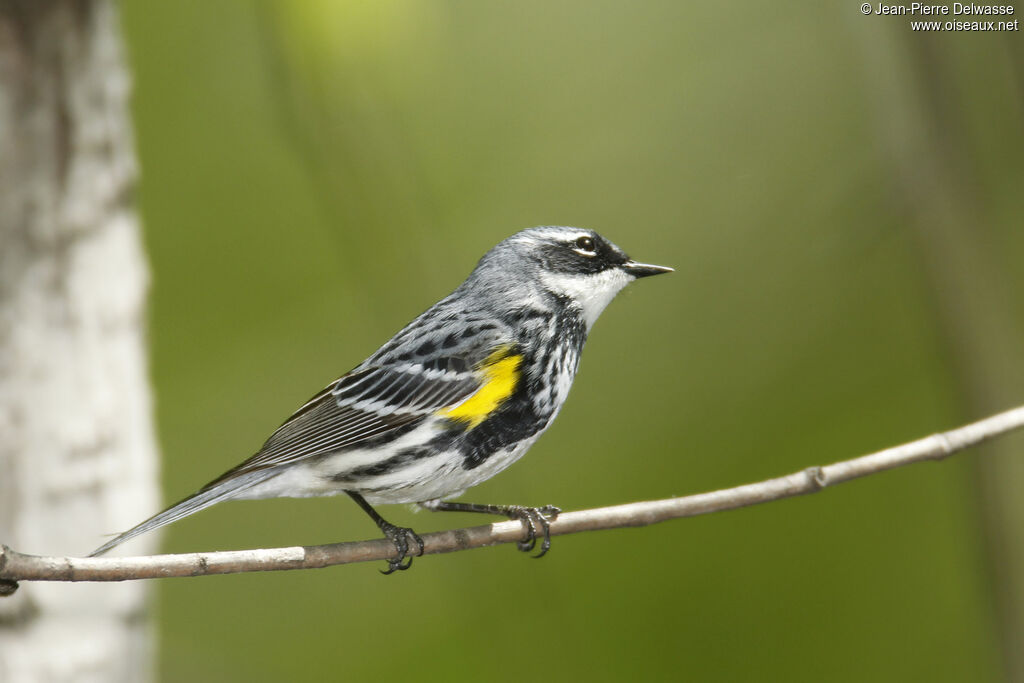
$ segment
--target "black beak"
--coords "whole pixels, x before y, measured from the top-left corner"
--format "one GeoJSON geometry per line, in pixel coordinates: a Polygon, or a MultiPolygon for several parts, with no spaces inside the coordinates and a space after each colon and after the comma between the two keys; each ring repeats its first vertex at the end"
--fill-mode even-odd
{"type": "Polygon", "coordinates": [[[624,271],[636,278],[646,277],[665,273],[674,272],[673,268],[662,266],[649,264],[639,263],[632,260],[628,260],[621,266],[624,271]]]}

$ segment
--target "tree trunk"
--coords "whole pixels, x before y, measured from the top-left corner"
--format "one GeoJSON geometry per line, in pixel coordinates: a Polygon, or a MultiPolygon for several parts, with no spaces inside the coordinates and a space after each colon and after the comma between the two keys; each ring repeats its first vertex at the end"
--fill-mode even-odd
{"type": "MultiPolygon", "coordinates": [[[[156,453],[146,364],[144,298],[148,278],[133,201],[136,167],[128,107],[129,79],[123,58],[115,6],[107,0],[0,0],[0,435],[0,543],[32,553],[83,554],[102,541],[101,534],[123,529],[156,509],[156,453]]],[[[151,637],[146,611],[146,586],[139,582],[120,585],[31,584],[0,600],[0,680],[10,683],[25,681],[139,681],[151,678],[151,637]]]]}

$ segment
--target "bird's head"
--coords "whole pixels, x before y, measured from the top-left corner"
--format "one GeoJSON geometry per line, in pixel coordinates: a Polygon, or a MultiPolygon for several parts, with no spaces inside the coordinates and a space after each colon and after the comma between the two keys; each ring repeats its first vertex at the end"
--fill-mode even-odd
{"type": "Polygon", "coordinates": [[[471,288],[475,286],[507,293],[511,302],[525,290],[557,297],[578,308],[589,330],[599,315],[620,290],[635,279],[670,272],[672,268],[636,262],[617,246],[594,231],[575,227],[543,226],[520,231],[498,244],[485,255],[466,284],[471,288]]]}

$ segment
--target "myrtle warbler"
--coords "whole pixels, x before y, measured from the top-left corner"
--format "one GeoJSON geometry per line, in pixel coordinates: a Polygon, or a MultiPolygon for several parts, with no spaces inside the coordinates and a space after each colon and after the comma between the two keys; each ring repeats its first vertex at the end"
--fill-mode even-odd
{"type": "Polygon", "coordinates": [[[541,533],[540,557],[550,548],[548,520],[558,515],[558,508],[475,504],[445,501],[498,473],[520,458],[548,427],[567,397],[588,332],[604,308],[625,285],[638,278],[669,272],[671,268],[634,262],[621,249],[591,230],[546,225],[517,232],[487,252],[466,280],[451,294],[421,314],[361,364],[320,391],[280,426],[251,458],[204,486],[201,490],[107,542],[91,554],[97,556],[130,539],[226,500],[348,494],[372,519],[397,548],[385,574],[410,567],[412,544],[421,555],[424,543],[414,531],[386,522],[370,503],[414,503],[431,510],[486,512],[523,520],[527,532],[519,550],[532,551],[541,533]]]}

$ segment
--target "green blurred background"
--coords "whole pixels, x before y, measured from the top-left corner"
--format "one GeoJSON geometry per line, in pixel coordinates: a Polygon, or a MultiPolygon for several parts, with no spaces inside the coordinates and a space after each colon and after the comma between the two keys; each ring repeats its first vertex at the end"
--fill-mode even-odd
{"type": "MultiPolygon", "coordinates": [[[[458,284],[488,247],[520,228],[546,223],[594,227],[639,259],[675,266],[675,275],[635,284],[613,304],[593,332],[572,397],[557,423],[521,463],[467,495],[473,501],[558,505],[567,510],[697,492],[744,483],[900,443],[1023,402],[1024,233],[1024,53],[1019,33],[918,34],[904,17],[863,17],[858,3],[234,1],[161,3],[123,0],[123,24],[136,83],[134,109],[142,171],[141,206],[153,276],[150,336],[166,500],[178,499],[251,454],[292,410],[458,284]]],[[[651,527],[557,538],[552,553],[539,563],[504,547],[419,559],[412,571],[384,579],[375,565],[160,582],[157,605],[162,680],[587,680],[986,681],[1013,674],[1021,620],[1019,470],[1023,438],[1016,436],[950,461],[887,473],[805,498],[651,527]]],[[[376,537],[372,523],[348,500],[232,502],[173,525],[163,538],[166,551],[267,547],[376,537]]],[[[384,515],[422,531],[482,522],[474,516],[432,515],[390,506],[384,515]]]]}

